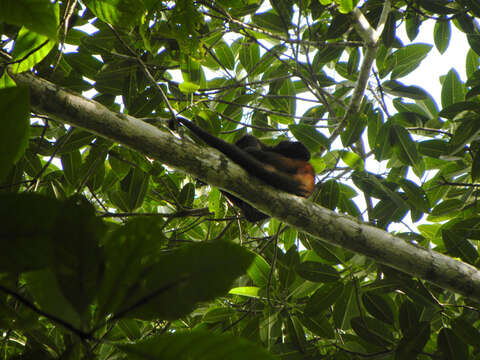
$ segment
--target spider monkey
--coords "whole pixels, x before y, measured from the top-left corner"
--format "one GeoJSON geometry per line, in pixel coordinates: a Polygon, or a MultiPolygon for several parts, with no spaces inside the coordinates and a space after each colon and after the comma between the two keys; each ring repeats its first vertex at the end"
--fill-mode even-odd
{"type": "MultiPolygon", "coordinates": [[[[224,141],[212,135],[185,118],[177,117],[176,119],[207,144],[217,149],[241,166],[248,172],[270,185],[283,191],[304,197],[310,197],[315,187],[314,181],[315,175],[313,168],[309,162],[310,152],[301,142],[283,141],[274,146],[268,146],[252,135],[245,135],[233,144],[224,141]]],[[[270,217],[259,211],[244,201],[229,193],[222,192],[235,206],[239,207],[247,220],[251,222],[256,222],[270,217]]]]}

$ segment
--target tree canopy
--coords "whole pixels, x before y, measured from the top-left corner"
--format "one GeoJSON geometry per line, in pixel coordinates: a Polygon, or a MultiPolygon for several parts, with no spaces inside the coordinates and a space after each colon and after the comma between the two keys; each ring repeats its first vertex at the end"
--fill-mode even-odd
{"type": "Polygon", "coordinates": [[[5,359],[286,359],[480,359],[480,261],[478,245],[480,238],[480,25],[480,6],[477,0],[289,0],[281,1],[243,0],[193,1],[113,0],[0,0],[0,144],[0,358],[5,359]],[[317,182],[314,194],[307,200],[269,187],[182,127],[172,131],[167,124],[179,114],[231,144],[247,133],[272,146],[283,140],[301,141],[310,151],[317,182]],[[438,77],[437,85],[405,80],[435,52],[444,53],[450,45],[453,26],[468,40],[469,49],[457,55],[465,61],[466,75],[454,68],[438,77]],[[272,217],[264,222],[248,223],[221,193],[226,190],[272,217]],[[432,45],[416,40],[425,22],[434,22],[432,45]],[[432,87],[441,87],[441,99],[431,97],[432,87]]]}

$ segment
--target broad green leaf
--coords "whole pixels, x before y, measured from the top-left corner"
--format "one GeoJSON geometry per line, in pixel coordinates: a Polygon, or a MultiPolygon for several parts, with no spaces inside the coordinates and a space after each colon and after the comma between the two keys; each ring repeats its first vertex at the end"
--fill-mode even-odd
{"type": "Polygon", "coordinates": [[[29,272],[24,274],[23,279],[30,294],[42,310],[51,315],[57,317],[71,325],[81,330],[81,324],[86,322],[76,311],[74,307],[64,295],[55,275],[50,269],[44,269],[29,272]]]}
{"type": "Polygon", "coordinates": [[[459,257],[466,262],[471,264],[475,263],[475,262],[478,257],[478,253],[476,249],[470,241],[466,238],[462,232],[458,232],[449,230],[443,230],[442,235],[443,241],[447,250],[450,255],[455,257],[459,257]]]}
{"type": "Polygon", "coordinates": [[[303,278],[310,281],[317,282],[332,282],[336,281],[340,279],[340,275],[334,267],[328,265],[313,261],[306,261],[299,264],[296,269],[297,273],[303,278]]]}
{"type": "Polygon", "coordinates": [[[419,186],[413,182],[407,179],[401,179],[400,185],[405,192],[407,196],[407,202],[417,209],[423,212],[429,212],[430,206],[428,198],[424,190],[419,186]]]}
{"type": "Polygon", "coordinates": [[[472,141],[472,140],[477,139],[478,135],[480,132],[480,115],[476,115],[474,116],[470,115],[466,115],[463,119],[453,135],[449,143],[450,154],[455,154],[460,151],[464,149],[464,147],[472,141]]]}
{"type": "Polygon", "coordinates": [[[133,26],[139,19],[140,14],[145,10],[144,3],[133,0],[86,0],[84,3],[97,17],[103,21],[112,25],[127,28],[133,26]]]}
{"type": "Polygon", "coordinates": [[[479,56],[480,56],[471,49],[469,49],[467,53],[466,60],[466,70],[467,78],[470,78],[478,69],[480,65],[480,61],[479,56]]]}
{"type": "Polygon", "coordinates": [[[357,141],[360,137],[365,129],[367,123],[367,119],[365,115],[361,114],[356,114],[355,116],[351,117],[347,120],[346,128],[342,131],[341,135],[341,139],[344,146],[347,147],[351,145],[357,141]]]}
{"type": "Polygon", "coordinates": [[[81,164],[82,160],[81,158],[81,154],[79,150],[75,151],[72,151],[61,155],[61,161],[64,172],[65,179],[73,186],[77,186],[81,178],[81,164]]]}
{"type": "Polygon", "coordinates": [[[12,167],[23,155],[28,145],[29,131],[30,94],[28,87],[9,87],[11,88],[0,89],[0,112],[2,115],[0,122],[2,130],[0,133],[0,142],[2,145],[0,153],[0,182],[3,181],[12,167]]]}
{"type": "Polygon", "coordinates": [[[239,59],[241,64],[245,69],[249,73],[253,71],[260,59],[260,50],[258,44],[250,42],[245,42],[247,43],[243,43],[239,53],[239,59]]]}
{"type": "Polygon", "coordinates": [[[441,98],[442,104],[444,108],[455,103],[460,102],[465,100],[465,90],[464,86],[461,81],[459,76],[455,69],[451,69],[447,74],[444,79],[442,86],[441,98]]]}
{"type": "Polygon", "coordinates": [[[393,95],[414,99],[421,100],[427,98],[428,94],[421,88],[417,86],[407,86],[397,81],[391,80],[383,82],[382,86],[385,91],[393,95]]]}
{"type": "Polygon", "coordinates": [[[477,102],[469,101],[459,101],[461,102],[456,102],[443,108],[439,115],[446,118],[453,119],[455,116],[464,111],[470,111],[468,110],[474,111],[478,113],[480,113],[480,109],[478,104],[477,102]]]}
{"type": "Polygon", "coordinates": [[[45,58],[55,45],[55,41],[50,40],[46,35],[42,35],[29,30],[25,27],[22,27],[15,41],[14,47],[12,51],[12,55],[15,61],[15,62],[12,66],[13,72],[20,73],[29,70],[45,58]]]}
{"type": "Polygon", "coordinates": [[[362,158],[358,155],[357,154],[350,151],[346,151],[342,153],[342,159],[348,166],[357,171],[361,171],[364,170],[364,162],[362,158]]]}
{"type": "Polygon", "coordinates": [[[361,317],[356,317],[351,319],[351,323],[352,327],[356,334],[360,336],[364,340],[371,344],[379,346],[387,346],[393,344],[394,338],[392,331],[385,323],[370,317],[365,316],[361,317]]]}
{"type": "Polygon", "coordinates": [[[262,256],[256,255],[250,267],[248,268],[247,273],[248,275],[256,286],[263,287],[267,285],[269,277],[270,271],[270,266],[262,256]]]}
{"type": "Polygon", "coordinates": [[[138,168],[133,168],[127,175],[120,183],[121,190],[125,193],[128,207],[129,211],[133,211],[142,205],[147,192],[150,176],[138,168]]]}
{"type": "Polygon", "coordinates": [[[415,70],[419,65],[422,60],[426,57],[432,46],[427,44],[411,44],[403,47],[396,51],[386,59],[388,63],[393,64],[394,68],[391,75],[392,80],[394,80],[405,76],[415,70]]]}
{"type": "Polygon", "coordinates": [[[79,196],[74,196],[62,204],[57,215],[53,238],[54,242],[53,251],[53,269],[60,288],[64,296],[74,307],[78,314],[82,315],[92,301],[97,292],[104,270],[104,257],[103,250],[100,246],[100,241],[105,233],[106,229],[102,221],[95,216],[95,209],[86,199],[79,196]]]}
{"type": "Polygon", "coordinates": [[[434,216],[439,216],[446,215],[454,213],[465,205],[464,202],[458,199],[451,199],[443,201],[433,208],[431,214],[434,216]]]}
{"type": "Polygon", "coordinates": [[[222,41],[220,41],[214,48],[216,56],[217,56],[222,65],[224,65],[227,69],[232,70],[234,69],[235,64],[235,60],[234,55],[231,49],[226,42],[222,41]]]}
{"type": "Polygon", "coordinates": [[[193,183],[189,182],[183,186],[178,199],[181,204],[186,208],[190,208],[194,205],[193,204],[195,193],[195,186],[193,183]]]}
{"type": "Polygon", "coordinates": [[[445,21],[445,19],[441,19],[436,21],[434,29],[434,39],[435,45],[438,51],[442,54],[446,51],[450,41],[451,31],[451,26],[449,21],[445,21]]]}
{"type": "Polygon", "coordinates": [[[340,192],[339,186],[335,179],[329,179],[321,185],[319,196],[319,203],[323,206],[329,209],[334,210],[338,204],[340,192]]]}
{"type": "Polygon", "coordinates": [[[480,347],[480,335],[479,330],[467,321],[461,318],[456,318],[452,323],[452,329],[455,334],[466,343],[475,347],[480,347]]]}
{"type": "Polygon", "coordinates": [[[223,322],[226,321],[231,318],[235,314],[235,310],[231,308],[225,307],[215,307],[210,309],[209,309],[203,317],[201,322],[212,324],[219,322],[223,322]]]}
{"type": "Polygon", "coordinates": [[[53,3],[48,0],[0,0],[0,21],[25,27],[32,31],[45,36],[54,41],[57,39],[57,33],[59,22],[59,8],[58,3],[53,3]]]}
{"type": "Polygon", "coordinates": [[[430,337],[431,328],[429,322],[420,322],[415,328],[411,328],[404,336],[400,341],[398,346],[395,352],[395,360],[412,359],[416,358],[417,356],[423,349],[427,343],[430,337]]]}
{"type": "Polygon", "coordinates": [[[468,360],[470,358],[467,344],[460,339],[454,332],[454,331],[448,328],[442,328],[439,333],[437,339],[438,348],[446,359],[464,360],[468,360]]]}
{"type": "Polygon", "coordinates": [[[230,242],[200,243],[186,245],[165,253],[161,253],[158,248],[152,253],[151,248],[155,249],[155,236],[149,236],[148,241],[141,242],[142,248],[137,250],[139,243],[145,235],[134,233],[131,228],[123,235],[123,230],[119,230],[116,238],[111,240],[108,246],[112,247],[112,253],[108,254],[104,285],[101,290],[100,307],[102,314],[113,312],[122,317],[135,317],[145,319],[151,319],[158,318],[175,320],[190,313],[198,302],[212,300],[216,297],[227,293],[234,280],[245,272],[253,259],[253,254],[230,242]],[[118,247],[118,236],[123,236],[122,252],[113,249],[118,247]],[[133,288],[137,290],[133,293],[128,290],[133,288]]]}
{"type": "Polygon", "coordinates": [[[235,337],[229,334],[218,334],[201,331],[181,331],[174,333],[166,333],[154,336],[135,344],[117,345],[131,360],[144,360],[160,358],[164,360],[188,360],[192,359],[201,360],[220,359],[243,360],[246,358],[262,360],[273,360],[274,356],[270,354],[260,346],[254,343],[249,342],[239,337],[235,337]]]}
{"type": "Polygon", "coordinates": [[[298,141],[302,142],[305,146],[313,152],[321,152],[328,147],[328,139],[313,126],[304,124],[300,124],[296,125],[289,125],[289,129],[298,141]]]}
{"type": "Polygon", "coordinates": [[[244,287],[240,287],[232,288],[229,292],[229,294],[236,295],[244,296],[254,298],[259,298],[260,289],[259,287],[251,286],[248,286],[244,287]]]}
{"type": "Polygon", "coordinates": [[[81,74],[91,79],[95,79],[96,74],[100,70],[103,65],[101,61],[96,58],[91,54],[84,51],[76,52],[68,53],[64,55],[65,60],[77,71],[81,74]]]}
{"type": "Polygon", "coordinates": [[[418,154],[415,143],[408,132],[405,128],[397,125],[393,125],[392,129],[395,135],[394,149],[399,159],[407,165],[415,166],[419,163],[420,159],[418,156],[418,154]]]}
{"type": "Polygon", "coordinates": [[[430,140],[422,141],[418,143],[418,150],[420,154],[428,156],[435,158],[438,158],[443,155],[447,155],[449,152],[449,147],[447,142],[442,140],[436,139],[430,140]]]}
{"type": "Polygon", "coordinates": [[[305,315],[310,316],[314,315],[318,315],[323,312],[327,310],[330,306],[334,304],[343,293],[344,287],[342,282],[334,282],[330,283],[327,283],[321,286],[309,299],[305,308],[305,315]]]}
{"type": "Polygon", "coordinates": [[[287,340],[293,344],[295,348],[302,352],[306,352],[307,342],[306,335],[304,329],[299,320],[297,316],[290,316],[285,320],[287,340]]]}
{"type": "Polygon", "coordinates": [[[272,11],[268,11],[263,13],[255,14],[252,18],[253,23],[265,29],[274,33],[279,33],[284,34],[286,30],[284,20],[283,22],[282,18],[272,11]]]}
{"type": "Polygon", "coordinates": [[[0,238],[0,272],[14,272],[19,273],[44,268],[50,265],[53,245],[52,241],[52,237],[55,231],[55,222],[61,207],[61,203],[57,200],[33,193],[27,193],[23,194],[0,194],[0,217],[2,220],[2,230],[3,234],[0,238]]]}
{"type": "Polygon", "coordinates": [[[471,47],[472,50],[475,51],[476,54],[480,56],[480,37],[478,34],[474,33],[469,33],[468,35],[467,33],[467,38],[468,42],[471,47]]]}
{"type": "Polygon", "coordinates": [[[420,312],[412,301],[405,299],[400,306],[398,315],[400,328],[404,335],[409,333],[409,331],[417,328],[419,324],[420,320],[420,312]]]}
{"type": "Polygon", "coordinates": [[[391,301],[387,301],[388,298],[376,294],[372,292],[367,292],[363,294],[362,299],[364,305],[368,312],[377,319],[394,326],[394,315],[392,309],[394,305],[391,301]]]}

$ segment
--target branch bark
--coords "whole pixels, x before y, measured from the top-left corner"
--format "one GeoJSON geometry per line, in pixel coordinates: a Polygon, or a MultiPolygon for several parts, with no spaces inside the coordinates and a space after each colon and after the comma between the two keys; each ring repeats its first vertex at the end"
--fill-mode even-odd
{"type": "Polygon", "coordinates": [[[214,149],[204,148],[184,139],[180,139],[169,133],[130,116],[116,113],[98,103],[64,89],[31,74],[11,74],[17,84],[30,87],[32,108],[37,112],[46,114],[54,119],[86,130],[125,145],[167,165],[190,174],[231,193],[246,201],[262,211],[283,221],[292,226],[321,240],[368,256],[379,262],[434,283],[441,287],[464,295],[473,300],[480,301],[480,272],[474,267],[434,251],[413,245],[380,229],[365,224],[357,219],[328,210],[308,200],[276,190],[262,183],[254,177],[248,175],[244,170],[214,149]]]}

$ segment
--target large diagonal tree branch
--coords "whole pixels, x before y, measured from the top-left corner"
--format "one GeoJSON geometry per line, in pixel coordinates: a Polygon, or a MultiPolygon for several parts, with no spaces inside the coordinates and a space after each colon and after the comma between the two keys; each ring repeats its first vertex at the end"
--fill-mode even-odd
{"type": "Polygon", "coordinates": [[[474,267],[433,251],[407,243],[402,239],[348,216],[335,213],[308,200],[276,190],[263,184],[214,149],[203,148],[189,141],[177,138],[168,132],[157,128],[130,116],[117,113],[94,101],[73,93],[36,76],[24,73],[11,75],[19,85],[29,86],[31,90],[31,103],[34,111],[45,114],[58,121],[75,126],[125,145],[167,165],[190,174],[239,197],[262,211],[283,221],[303,232],[307,233],[323,241],[369,256],[377,261],[402,271],[429,281],[480,302],[480,272],[474,267]]]}

